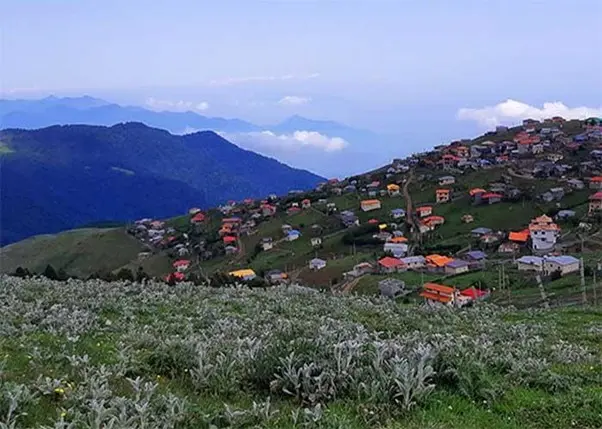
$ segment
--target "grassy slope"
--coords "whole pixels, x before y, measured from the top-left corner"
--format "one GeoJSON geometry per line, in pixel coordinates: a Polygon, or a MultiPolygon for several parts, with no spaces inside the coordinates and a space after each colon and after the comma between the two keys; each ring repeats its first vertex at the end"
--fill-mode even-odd
{"type": "Polygon", "coordinates": [[[121,228],[110,229],[81,229],[69,231],[54,235],[46,235],[38,236],[4,247],[0,251],[0,271],[5,272],[13,272],[19,266],[26,267],[33,272],[41,272],[50,263],[56,270],[63,269],[70,275],[85,277],[97,271],[102,272],[113,271],[129,263],[137,258],[138,253],[145,250],[143,246],[121,228]]]}
{"type": "MultiPolygon", "coordinates": [[[[12,382],[43,392],[46,382],[35,380],[39,376],[57,380],[66,393],[41,395],[37,404],[22,404],[18,411],[29,413],[19,418],[24,427],[38,427],[56,420],[63,409],[67,420],[80,422],[93,414],[87,403],[96,384],[105,380],[105,408],[113,410],[115,397],[131,398],[135,396],[121,374],[158,384],[155,399],[150,403],[152,417],[163,416],[164,408],[156,408],[157,395],[173,394],[188,401],[178,428],[209,428],[208,418],[217,427],[289,428],[293,427],[414,429],[431,428],[459,429],[504,428],[508,429],[593,428],[602,427],[602,341],[602,312],[600,308],[542,311],[503,310],[488,306],[460,311],[428,311],[416,306],[398,306],[386,301],[349,297],[345,298],[285,289],[247,291],[180,286],[174,289],[161,284],[136,285],[98,282],[48,285],[44,280],[4,279],[4,294],[10,298],[2,309],[0,327],[12,333],[0,342],[0,354],[6,362],[0,385],[0,395],[6,395],[12,382]],[[410,347],[405,356],[421,341],[429,342],[442,354],[435,363],[434,391],[406,412],[392,402],[368,399],[342,389],[339,381],[335,398],[326,400],[318,422],[294,426],[290,413],[307,406],[279,389],[270,389],[270,382],[285,374],[280,360],[294,351],[297,365],[317,361],[321,367],[336,371],[336,344],[361,344],[365,361],[357,360],[352,368],[368,368],[373,357],[367,350],[375,344],[410,347]],[[228,424],[224,404],[235,410],[250,410],[255,402],[265,401],[268,395],[277,414],[268,421],[240,415],[228,424]],[[196,378],[192,375],[199,365],[197,354],[200,349],[205,351],[206,378],[196,378]],[[461,369],[462,380],[448,383],[442,364],[461,369]],[[64,356],[89,356],[89,362],[80,365],[70,364],[64,356]],[[480,370],[468,368],[479,361],[485,366],[480,370]],[[77,310],[79,318],[69,316],[77,310]],[[101,364],[109,365],[100,373],[101,364]]],[[[126,415],[136,419],[135,407],[126,407],[126,415]]],[[[369,380],[378,384],[388,371],[369,380]]],[[[306,380],[306,388],[317,381],[306,380]]]]}

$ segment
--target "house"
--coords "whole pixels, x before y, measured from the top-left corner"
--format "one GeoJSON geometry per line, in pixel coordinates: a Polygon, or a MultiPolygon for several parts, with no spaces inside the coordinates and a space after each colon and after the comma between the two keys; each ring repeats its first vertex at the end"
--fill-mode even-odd
{"type": "Polygon", "coordinates": [[[309,267],[310,269],[315,271],[320,270],[326,267],[327,263],[325,260],[319,258],[315,258],[309,261],[309,267]]]}
{"type": "Polygon", "coordinates": [[[288,215],[293,215],[299,213],[301,210],[302,209],[297,206],[292,206],[286,210],[288,215]]]}
{"type": "Polygon", "coordinates": [[[428,303],[437,303],[451,305],[455,305],[456,297],[458,294],[456,288],[448,286],[432,283],[427,283],[423,285],[422,293],[421,291],[420,296],[425,298],[428,303]]]}
{"type": "Polygon", "coordinates": [[[461,221],[464,223],[472,223],[474,220],[473,216],[469,214],[466,214],[462,216],[461,221]]]}
{"type": "Polygon", "coordinates": [[[507,243],[502,243],[498,248],[497,252],[503,254],[512,254],[516,253],[520,250],[520,246],[518,243],[512,242],[505,242],[507,243]]]}
{"type": "Polygon", "coordinates": [[[422,220],[422,224],[428,227],[432,230],[433,229],[437,226],[441,225],[445,223],[445,218],[441,216],[432,215],[427,217],[422,220]]]}
{"type": "Polygon", "coordinates": [[[452,275],[464,273],[469,271],[469,263],[460,259],[456,259],[449,262],[445,265],[444,270],[445,274],[450,274],[452,275]]]}
{"type": "Polygon", "coordinates": [[[373,265],[367,262],[363,262],[358,264],[353,267],[353,270],[358,276],[373,272],[373,265]]]}
{"type": "Polygon", "coordinates": [[[455,177],[453,176],[443,176],[438,179],[438,182],[440,186],[444,186],[451,185],[455,183],[455,177]]]}
{"type": "Polygon", "coordinates": [[[489,290],[483,291],[485,290],[478,289],[473,286],[468,288],[461,291],[459,296],[469,298],[471,302],[479,301],[487,299],[491,295],[489,290]]]}
{"type": "Polygon", "coordinates": [[[574,210],[560,210],[556,215],[556,219],[559,220],[563,220],[575,217],[576,213],[574,210]]]}
{"type": "Polygon", "coordinates": [[[488,245],[496,243],[502,238],[497,234],[489,233],[491,234],[486,234],[481,236],[479,239],[480,242],[486,245],[488,245]]]}
{"type": "Polygon", "coordinates": [[[313,247],[317,247],[321,246],[322,242],[322,238],[318,237],[314,237],[312,238],[311,239],[311,244],[313,247]]]}
{"type": "Polygon", "coordinates": [[[265,237],[264,239],[263,237],[261,244],[263,251],[267,251],[272,249],[273,247],[273,241],[271,237],[265,237]]]}
{"type": "Polygon", "coordinates": [[[561,200],[564,196],[564,189],[561,187],[554,187],[556,188],[551,188],[549,191],[552,195],[555,201],[556,200],[557,201],[561,200]]]}
{"type": "Polygon", "coordinates": [[[407,269],[411,270],[424,268],[426,265],[426,260],[424,256],[418,255],[416,256],[411,256],[403,258],[400,259],[407,269]]]}
{"type": "Polygon", "coordinates": [[[481,237],[487,234],[491,234],[492,233],[492,229],[484,227],[479,227],[477,228],[476,228],[471,231],[471,235],[474,237],[481,237]]]}
{"type": "Polygon", "coordinates": [[[202,211],[200,210],[202,209],[194,207],[196,208],[190,208],[189,210],[189,214],[192,216],[202,211]]]}
{"type": "Polygon", "coordinates": [[[227,255],[233,255],[237,253],[238,253],[238,249],[236,246],[232,245],[228,245],[224,248],[226,256],[227,255]]]}
{"type": "Polygon", "coordinates": [[[470,251],[465,254],[466,259],[470,262],[482,262],[486,260],[487,256],[483,251],[476,250],[474,251],[470,251]]]}
{"type": "Polygon", "coordinates": [[[502,195],[497,193],[489,192],[490,193],[481,194],[481,199],[488,204],[493,204],[501,202],[503,196],[502,195]]]}
{"type": "Polygon", "coordinates": [[[277,210],[275,206],[270,204],[262,204],[260,208],[263,216],[271,216],[275,215],[277,210]]]}
{"type": "Polygon", "coordinates": [[[445,266],[454,259],[449,257],[436,254],[432,254],[425,257],[426,261],[426,265],[429,270],[434,271],[438,271],[442,272],[445,270],[445,266]]]}
{"type": "Polygon", "coordinates": [[[424,206],[416,208],[416,212],[417,214],[420,218],[424,218],[428,216],[432,215],[432,210],[433,212],[432,206],[424,206]]]}
{"type": "Polygon", "coordinates": [[[472,198],[477,199],[481,197],[481,195],[485,194],[487,192],[485,189],[479,188],[474,188],[469,191],[469,194],[472,198]]]}
{"type": "Polygon", "coordinates": [[[540,154],[544,152],[544,145],[541,143],[536,143],[531,146],[531,153],[534,154],[540,154]]]}
{"type": "Polygon", "coordinates": [[[549,216],[544,215],[532,220],[529,226],[529,231],[532,244],[532,250],[538,252],[546,252],[553,249],[560,233],[560,229],[549,216]]]}
{"type": "Polygon", "coordinates": [[[591,189],[602,190],[602,176],[597,176],[590,178],[589,188],[591,189]]]}
{"type": "Polygon", "coordinates": [[[598,191],[589,197],[589,200],[588,213],[590,216],[601,210],[602,210],[602,191],[598,191]]]}
{"type": "Polygon", "coordinates": [[[584,185],[583,181],[582,181],[578,179],[569,179],[567,182],[568,186],[573,189],[578,190],[584,189],[585,185],[584,185]]]}
{"type": "Polygon", "coordinates": [[[227,235],[223,237],[223,243],[226,245],[234,244],[237,243],[237,239],[235,236],[227,235]]]}
{"type": "Polygon", "coordinates": [[[294,241],[298,239],[301,235],[300,231],[292,229],[288,232],[286,237],[287,241],[294,241]]]}
{"type": "Polygon", "coordinates": [[[397,219],[404,218],[406,214],[405,210],[400,208],[396,208],[396,209],[391,210],[391,216],[393,219],[397,219]]]}
{"type": "Polygon", "coordinates": [[[405,268],[405,264],[399,259],[392,257],[386,256],[378,261],[379,271],[383,273],[392,273],[400,271],[405,268]]]}
{"type": "Polygon", "coordinates": [[[198,212],[194,214],[194,215],[190,220],[190,222],[194,224],[198,224],[204,222],[205,218],[205,216],[203,213],[199,212],[198,212]]]}
{"type": "Polygon", "coordinates": [[[381,208],[381,203],[379,200],[375,199],[370,199],[372,200],[365,200],[361,201],[360,205],[362,211],[366,212],[374,210],[377,210],[381,208]]]}
{"type": "Polygon", "coordinates": [[[518,271],[532,271],[541,272],[543,269],[543,258],[538,256],[524,256],[516,260],[518,271]]]}
{"type": "Polygon", "coordinates": [[[349,193],[356,192],[357,190],[356,186],[351,184],[346,186],[343,189],[344,192],[349,193]]]}
{"type": "Polygon", "coordinates": [[[448,189],[437,189],[436,192],[436,202],[439,203],[445,203],[450,201],[450,190],[448,189]]]}
{"type": "Polygon", "coordinates": [[[391,278],[387,278],[378,282],[379,290],[381,296],[394,299],[407,293],[405,289],[405,283],[401,280],[391,278]]]}
{"type": "Polygon", "coordinates": [[[403,237],[395,237],[384,243],[383,250],[386,253],[391,253],[394,257],[399,258],[404,257],[408,251],[408,247],[407,240],[403,237]]]}
{"type": "Polygon", "coordinates": [[[398,196],[400,193],[400,186],[396,184],[391,184],[387,185],[387,193],[391,196],[398,196]]]}
{"type": "Polygon", "coordinates": [[[560,272],[561,275],[564,275],[580,271],[580,260],[572,256],[563,255],[561,256],[549,256],[543,258],[543,270],[545,275],[550,275],[554,272],[560,272]]]}
{"type": "Polygon", "coordinates": [[[357,226],[359,225],[359,219],[352,211],[346,210],[340,213],[341,220],[346,227],[357,226]]]}
{"type": "Polygon", "coordinates": [[[186,271],[189,267],[190,265],[190,261],[188,260],[178,260],[173,263],[173,267],[175,268],[177,272],[182,272],[186,271]]]}
{"type": "Polygon", "coordinates": [[[251,269],[240,269],[242,270],[238,270],[230,272],[229,273],[230,276],[236,277],[244,281],[248,281],[252,280],[256,278],[256,276],[255,272],[251,269]]]}
{"type": "Polygon", "coordinates": [[[265,274],[265,280],[270,284],[278,284],[285,283],[288,281],[288,277],[287,273],[285,273],[279,270],[274,269],[269,271],[265,274]]]}
{"type": "Polygon", "coordinates": [[[309,199],[305,199],[301,201],[301,206],[303,209],[307,209],[311,207],[311,201],[309,199]]]}

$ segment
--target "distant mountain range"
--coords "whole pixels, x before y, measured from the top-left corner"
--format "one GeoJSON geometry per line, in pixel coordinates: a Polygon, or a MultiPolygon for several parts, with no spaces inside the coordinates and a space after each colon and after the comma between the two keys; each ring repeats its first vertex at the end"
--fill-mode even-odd
{"type": "Polygon", "coordinates": [[[321,172],[326,175],[342,176],[361,172],[389,161],[390,155],[400,143],[399,137],[383,135],[366,130],[358,129],[332,121],[313,120],[299,116],[293,116],[277,124],[258,125],[243,120],[204,116],[191,111],[184,112],[156,111],[134,106],[123,106],[89,96],[65,98],[51,96],[40,100],[0,100],[0,128],[36,129],[55,125],[80,124],[109,126],[127,122],[140,122],[150,126],[167,130],[176,135],[194,131],[211,130],[223,135],[236,144],[264,155],[274,157],[293,166],[321,172]],[[325,138],[342,138],[349,144],[343,152],[325,152],[310,145],[303,146],[301,151],[284,145],[277,146],[280,142],[277,137],[290,136],[299,131],[318,132],[325,138]],[[259,133],[268,131],[277,135],[271,145],[266,145],[259,133]]]}
{"type": "MultiPolygon", "coordinates": [[[[240,148],[211,131],[206,131],[180,136],[136,122],[128,122],[109,127],[85,125],[53,126],[36,130],[8,129],[0,131],[0,159],[1,171],[0,192],[2,209],[0,215],[2,245],[37,234],[51,233],[99,221],[130,221],[144,216],[163,217],[186,212],[191,206],[212,207],[231,199],[238,200],[248,197],[262,197],[272,193],[283,194],[292,189],[311,189],[324,178],[309,172],[292,168],[275,160],[240,148]]],[[[91,112],[100,109],[123,111],[113,105],[100,105],[98,100],[90,98],[69,99],[70,107],[63,107],[63,101],[51,98],[43,100],[42,116],[36,113],[39,103],[20,102],[24,113],[20,118],[49,118],[49,111],[56,113],[55,119],[59,122],[60,112],[80,112],[83,118],[91,112]]],[[[2,115],[14,118],[20,116],[13,112],[2,115]]],[[[43,122],[29,122],[30,126],[40,126],[43,122]]]]}

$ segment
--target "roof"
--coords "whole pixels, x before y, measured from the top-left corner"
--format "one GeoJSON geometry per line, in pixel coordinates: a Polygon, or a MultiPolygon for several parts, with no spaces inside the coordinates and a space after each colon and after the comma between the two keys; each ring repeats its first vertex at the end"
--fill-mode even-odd
{"type": "Polygon", "coordinates": [[[478,260],[485,259],[487,256],[484,252],[477,250],[473,251],[470,251],[465,254],[470,258],[474,260],[478,260]]]}
{"type": "Polygon", "coordinates": [[[301,235],[300,231],[296,230],[292,229],[294,230],[290,230],[287,235],[301,235]]]}
{"type": "Polygon", "coordinates": [[[391,212],[394,213],[405,213],[405,210],[401,208],[395,208],[397,209],[392,209],[391,212]]]}
{"type": "Polygon", "coordinates": [[[451,191],[448,189],[438,189],[437,188],[436,193],[440,193],[447,194],[451,191]]]}
{"type": "Polygon", "coordinates": [[[474,299],[482,297],[487,295],[489,293],[488,292],[478,289],[473,286],[469,288],[465,289],[460,292],[461,295],[470,297],[474,299]]]}
{"type": "Polygon", "coordinates": [[[602,182],[602,176],[595,176],[590,179],[591,182],[602,182]]]}
{"type": "Polygon", "coordinates": [[[399,190],[400,188],[400,186],[396,184],[388,184],[387,187],[388,190],[399,190]]]}
{"type": "Polygon", "coordinates": [[[429,282],[424,284],[423,287],[424,290],[434,292],[441,294],[444,294],[451,295],[454,293],[455,289],[456,288],[448,286],[429,282]]]}
{"type": "Polygon", "coordinates": [[[550,262],[555,263],[559,265],[569,265],[581,262],[576,258],[572,256],[567,255],[564,255],[560,256],[553,256],[544,258],[545,262],[550,262]]]}
{"type": "Polygon", "coordinates": [[[595,193],[588,198],[591,200],[602,200],[602,191],[600,191],[595,193]]]}
{"type": "Polygon", "coordinates": [[[517,258],[517,262],[525,264],[536,265],[540,265],[544,262],[542,257],[534,256],[524,256],[518,259],[517,258]]]}
{"type": "Polygon", "coordinates": [[[416,210],[419,211],[432,211],[432,206],[424,206],[420,207],[417,207],[416,210]]]}
{"type": "Polygon", "coordinates": [[[453,296],[449,295],[441,295],[435,292],[431,292],[427,290],[425,290],[420,293],[421,297],[432,300],[438,301],[443,303],[447,303],[451,302],[453,296]]]}
{"type": "Polygon", "coordinates": [[[536,218],[532,220],[529,226],[529,230],[546,230],[551,231],[561,229],[553,221],[550,217],[546,215],[541,216],[536,218]]]}
{"type": "Polygon", "coordinates": [[[485,227],[479,227],[472,230],[471,229],[471,233],[476,234],[487,234],[492,232],[492,229],[485,227]]]}
{"type": "Polygon", "coordinates": [[[516,232],[510,232],[508,237],[510,241],[519,242],[523,243],[527,241],[529,237],[529,230],[522,230],[524,231],[516,232]]]}
{"type": "Polygon", "coordinates": [[[389,243],[404,243],[408,241],[409,240],[405,237],[401,236],[397,237],[394,237],[388,240],[389,243]]]}
{"type": "Polygon", "coordinates": [[[322,259],[318,258],[314,258],[310,260],[310,264],[326,264],[326,261],[322,259]]]}
{"type": "Polygon", "coordinates": [[[400,260],[406,264],[417,263],[424,263],[425,261],[425,257],[421,255],[416,255],[418,256],[411,256],[403,258],[400,260]]]}
{"type": "Polygon", "coordinates": [[[200,222],[204,221],[205,217],[206,216],[202,213],[198,212],[191,218],[191,222],[200,222]]]}
{"type": "MultiPolygon", "coordinates": [[[[447,175],[449,176],[443,176],[439,178],[439,181],[444,180],[455,180],[455,177],[453,176],[447,175]]],[[[456,158],[455,156],[454,158],[456,158]]]]}
{"type": "Polygon", "coordinates": [[[241,218],[237,217],[232,217],[230,218],[226,218],[222,219],[222,223],[237,223],[242,221],[241,218]]]}
{"type": "Polygon", "coordinates": [[[480,193],[486,193],[486,190],[481,188],[474,188],[469,191],[470,196],[473,196],[480,193]]]}
{"type": "Polygon", "coordinates": [[[482,197],[483,199],[496,198],[501,198],[504,197],[500,194],[496,193],[485,193],[482,197]]]}
{"type": "Polygon", "coordinates": [[[178,260],[173,263],[173,267],[175,267],[186,266],[190,264],[190,261],[188,260],[178,260]]]}
{"type": "Polygon", "coordinates": [[[449,257],[436,254],[431,254],[433,255],[427,255],[426,258],[426,262],[430,264],[434,265],[438,267],[443,267],[453,260],[453,258],[449,258],[449,257]]]}
{"type": "Polygon", "coordinates": [[[386,268],[395,268],[404,265],[404,262],[403,262],[399,259],[391,257],[384,257],[378,261],[378,264],[386,268]]]}
{"type": "Polygon", "coordinates": [[[223,238],[223,242],[226,243],[232,243],[237,241],[237,238],[233,236],[224,236],[223,238]]]}
{"type": "Polygon", "coordinates": [[[361,205],[365,205],[380,204],[380,201],[377,199],[373,199],[369,200],[363,200],[361,201],[361,205]]]}
{"type": "Polygon", "coordinates": [[[459,268],[463,267],[468,266],[468,262],[458,259],[456,259],[449,262],[444,266],[454,268],[459,268]]]}
{"type": "Polygon", "coordinates": [[[230,272],[229,271],[229,275],[236,277],[242,278],[250,276],[254,276],[256,275],[254,271],[251,269],[240,269],[242,270],[238,270],[230,272]]]}

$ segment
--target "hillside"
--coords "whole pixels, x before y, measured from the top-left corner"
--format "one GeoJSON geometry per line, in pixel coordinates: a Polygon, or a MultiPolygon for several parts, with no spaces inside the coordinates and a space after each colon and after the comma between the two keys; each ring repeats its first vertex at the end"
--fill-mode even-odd
{"type": "Polygon", "coordinates": [[[470,293],[473,286],[493,302],[521,307],[562,306],[597,302],[602,293],[598,282],[602,257],[602,193],[602,164],[598,157],[602,133],[597,121],[563,121],[557,120],[506,129],[501,128],[471,141],[452,142],[406,159],[398,159],[380,169],[362,175],[320,183],[314,190],[260,199],[248,199],[201,212],[183,210],[181,217],[162,219],[140,219],[124,230],[150,249],[152,263],[132,259],[126,266],[134,271],[141,267],[155,276],[175,275],[170,265],[178,260],[177,277],[205,281],[223,282],[221,275],[245,270],[270,283],[295,282],[336,293],[378,295],[383,280],[394,280],[406,302],[424,302],[423,284],[434,282],[450,293],[470,293]],[[542,240],[535,231],[545,230],[542,240]],[[580,279],[581,257],[584,270],[580,279]]]}
{"type": "Polygon", "coordinates": [[[273,192],[282,194],[292,189],[311,189],[321,178],[309,172],[291,168],[272,159],[241,149],[209,130],[180,137],[139,123],[126,123],[107,127],[79,125],[57,126],[36,130],[11,129],[0,131],[0,160],[2,169],[1,202],[2,243],[10,243],[39,233],[52,233],[97,221],[131,221],[149,214],[164,217],[181,213],[191,206],[210,207],[232,199],[255,198],[273,192]]]}
{"type": "Polygon", "coordinates": [[[295,286],[264,289],[207,288],[186,283],[173,287],[157,282],[138,283],[97,281],[60,283],[46,280],[2,277],[4,305],[0,307],[0,330],[6,334],[0,344],[0,354],[4,357],[0,390],[2,404],[12,399],[12,413],[3,408],[3,423],[17,427],[227,428],[231,427],[357,429],[371,428],[528,429],[570,428],[590,429],[602,427],[602,354],[600,338],[602,330],[602,310],[598,307],[557,311],[504,309],[486,305],[458,312],[392,304],[389,300],[331,296],[295,286]]]}

